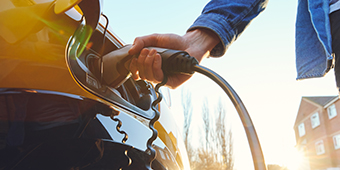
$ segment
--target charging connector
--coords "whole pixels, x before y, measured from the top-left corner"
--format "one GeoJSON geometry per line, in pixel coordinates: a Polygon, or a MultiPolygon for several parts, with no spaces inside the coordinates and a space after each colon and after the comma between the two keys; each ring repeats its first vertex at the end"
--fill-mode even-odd
{"type": "MultiPolygon", "coordinates": [[[[227,82],[220,76],[211,70],[199,65],[199,62],[195,58],[190,56],[187,52],[183,51],[166,49],[161,48],[149,47],[155,50],[161,55],[162,61],[162,68],[164,75],[164,80],[156,86],[156,93],[159,87],[166,84],[168,76],[176,74],[193,74],[194,72],[198,72],[210,78],[220,86],[228,96],[236,109],[243,124],[248,140],[253,159],[255,170],[266,170],[266,167],[263,154],[259,140],[251,119],[243,103],[237,94],[227,82]]],[[[136,56],[128,55],[128,51],[132,45],[128,45],[112,52],[108,55],[104,56],[101,62],[101,80],[112,87],[119,87],[131,74],[128,68],[132,58],[136,56]]],[[[147,142],[148,150],[151,154],[150,164],[147,166],[151,167],[151,163],[155,156],[152,146],[153,141],[157,138],[157,131],[154,127],[154,122],[158,121],[159,115],[157,109],[153,108],[155,112],[155,117],[150,122],[149,128],[153,131],[153,135],[147,142]]],[[[161,100],[161,95],[159,92],[158,98],[152,104],[154,108],[161,100]]]]}
{"type": "Polygon", "coordinates": [[[237,94],[229,84],[229,83],[216,73],[209,69],[199,65],[197,60],[193,57],[189,56],[187,52],[175,52],[171,50],[168,50],[163,52],[162,59],[162,69],[165,74],[164,76],[180,73],[183,74],[193,74],[194,72],[198,72],[208,77],[220,86],[223,90],[228,96],[232,102],[238,113],[245,130],[247,136],[253,159],[254,166],[255,170],[266,170],[267,168],[265,163],[264,156],[262,150],[256,131],[249,114],[245,106],[237,94]]]}
{"type": "Polygon", "coordinates": [[[161,55],[162,61],[162,70],[164,74],[169,76],[175,74],[188,74],[190,75],[194,73],[194,66],[198,65],[199,63],[195,58],[190,56],[187,52],[183,51],[166,49],[164,50],[157,48],[156,47],[157,52],[161,55]]]}

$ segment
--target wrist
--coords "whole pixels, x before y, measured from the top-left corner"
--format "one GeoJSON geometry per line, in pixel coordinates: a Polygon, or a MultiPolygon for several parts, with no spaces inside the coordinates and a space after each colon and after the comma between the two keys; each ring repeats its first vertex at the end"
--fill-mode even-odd
{"type": "Polygon", "coordinates": [[[183,37],[189,46],[188,48],[188,52],[195,57],[198,61],[200,61],[204,58],[209,56],[210,55],[210,51],[220,42],[220,39],[216,33],[209,29],[205,28],[196,28],[198,29],[191,30],[186,33],[183,37]],[[190,53],[192,50],[193,54],[190,53]]]}

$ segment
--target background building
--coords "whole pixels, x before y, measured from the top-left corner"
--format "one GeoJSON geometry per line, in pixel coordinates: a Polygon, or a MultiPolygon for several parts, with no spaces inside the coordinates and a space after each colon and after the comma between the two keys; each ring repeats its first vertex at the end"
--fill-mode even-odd
{"type": "Polygon", "coordinates": [[[322,170],[340,170],[340,115],[338,115],[338,111],[340,111],[340,101],[338,96],[321,96],[317,97],[302,97],[300,105],[294,126],[294,128],[296,139],[296,148],[303,152],[307,161],[301,169],[322,170]]]}

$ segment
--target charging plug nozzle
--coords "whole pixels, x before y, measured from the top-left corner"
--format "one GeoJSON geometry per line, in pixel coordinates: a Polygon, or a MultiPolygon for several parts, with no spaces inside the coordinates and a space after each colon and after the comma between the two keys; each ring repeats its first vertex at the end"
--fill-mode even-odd
{"type": "Polygon", "coordinates": [[[161,48],[149,47],[155,49],[156,49],[159,54],[161,55],[162,61],[162,70],[165,75],[182,74],[188,74],[190,75],[194,73],[194,69],[193,71],[194,66],[199,64],[199,63],[194,57],[190,56],[187,52],[178,50],[165,49],[161,48]]]}
{"type": "MultiPolygon", "coordinates": [[[[109,85],[112,87],[117,88],[122,84],[129,78],[131,74],[129,70],[129,66],[131,61],[133,57],[138,57],[138,55],[131,56],[128,52],[132,45],[127,45],[114,51],[104,56],[98,65],[101,65],[97,68],[100,69],[102,83],[109,85]]],[[[159,53],[162,59],[162,68],[163,72],[166,76],[176,74],[194,74],[194,69],[193,71],[194,66],[198,65],[198,61],[193,57],[190,56],[187,52],[178,50],[164,49],[165,48],[147,47],[150,49],[156,49],[157,53],[159,53]]]]}

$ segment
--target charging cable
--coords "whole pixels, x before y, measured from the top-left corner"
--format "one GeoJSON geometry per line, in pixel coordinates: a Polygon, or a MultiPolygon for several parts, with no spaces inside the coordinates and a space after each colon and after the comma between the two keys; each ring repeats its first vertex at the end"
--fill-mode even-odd
{"type": "MultiPolygon", "coordinates": [[[[192,57],[187,53],[183,51],[169,50],[162,50],[157,49],[158,53],[160,53],[162,60],[162,69],[164,73],[164,81],[157,85],[155,90],[159,95],[160,99],[156,99],[152,106],[154,106],[161,101],[161,95],[158,91],[159,87],[166,84],[167,80],[167,76],[175,74],[187,74],[191,75],[195,72],[198,72],[208,77],[220,86],[223,90],[228,96],[232,102],[238,113],[245,130],[250,148],[253,160],[255,170],[267,170],[263,154],[259,140],[256,131],[249,114],[245,106],[237,94],[229,84],[229,83],[216,73],[213,71],[200,65],[196,59],[192,57]]],[[[149,128],[153,131],[153,138],[151,137],[148,142],[147,146],[149,151],[154,154],[154,152],[151,145],[153,141],[157,136],[157,132],[152,125],[159,119],[159,114],[156,108],[155,110],[156,114],[154,118],[150,122],[149,128]]],[[[151,154],[150,165],[155,156],[151,154]]]]}

